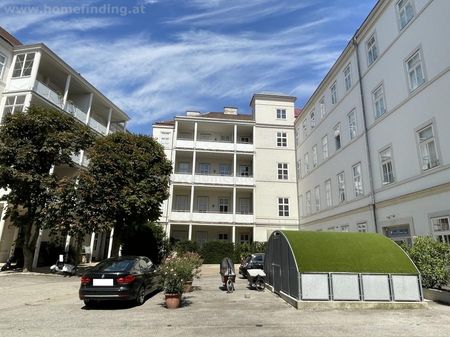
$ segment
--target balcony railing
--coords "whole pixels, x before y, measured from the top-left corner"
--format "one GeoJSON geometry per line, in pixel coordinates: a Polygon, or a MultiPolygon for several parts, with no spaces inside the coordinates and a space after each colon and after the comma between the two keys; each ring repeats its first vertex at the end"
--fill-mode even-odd
{"type": "Polygon", "coordinates": [[[86,123],[87,116],[88,115],[71,102],[67,102],[65,110],[71,114],[77,119],[83,123],[86,123]]]}
{"type": "Polygon", "coordinates": [[[91,128],[101,134],[106,134],[106,130],[107,130],[106,126],[102,125],[101,123],[97,121],[93,118],[91,117],[88,124],[91,128]]]}
{"type": "Polygon", "coordinates": [[[62,95],[58,93],[43,83],[39,81],[36,81],[35,84],[34,89],[37,93],[45,98],[60,108],[62,108],[62,104],[63,100],[62,99],[62,95]]]}

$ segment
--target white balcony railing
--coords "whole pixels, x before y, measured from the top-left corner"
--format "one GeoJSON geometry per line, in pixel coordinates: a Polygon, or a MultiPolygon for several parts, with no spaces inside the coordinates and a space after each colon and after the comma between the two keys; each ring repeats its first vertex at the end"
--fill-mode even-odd
{"type": "Polygon", "coordinates": [[[196,148],[200,149],[209,150],[230,151],[234,151],[234,143],[232,142],[228,142],[208,141],[197,141],[196,144],[196,148]]]}
{"type": "Polygon", "coordinates": [[[101,134],[106,134],[106,130],[107,130],[106,126],[105,126],[91,117],[88,124],[91,128],[101,134]]]}
{"type": "Polygon", "coordinates": [[[194,211],[192,214],[192,221],[205,222],[212,223],[216,222],[221,223],[232,223],[233,221],[233,215],[232,213],[228,213],[206,212],[202,212],[194,211]]]}
{"type": "Polygon", "coordinates": [[[254,150],[254,144],[250,143],[237,143],[236,146],[236,151],[243,152],[253,152],[254,150]]]}
{"type": "Polygon", "coordinates": [[[243,223],[250,224],[254,223],[254,218],[253,214],[238,214],[238,212],[235,216],[235,221],[238,223],[243,223]]]}
{"type": "Polygon", "coordinates": [[[62,104],[63,102],[62,97],[63,96],[43,83],[39,81],[35,81],[34,91],[36,92],[60,108],[62,108],[62,104]]]}
{"type": "Polygon", "coordinates": [[[254,185],[254,179],[253,177],[241,176],[237,176],[235,179],[236,186],[237,185],[244,185],[248,186],[250,185],[254,185]]]}
{"type": "Polygon", "coordinates": [[[179,183],[192,183],[193,181],[192,174],[180,173],[173,173],[171,177],[172,182],[179,183]]]}
{"type": "Polygon", "coordinates": [[[193,149],[194,147],[194,141],[190,139],[177,139],[176,142],[176,147],[181,148],[186,148],[193,149]]]}
{"type": "Polygon", "coordinates": [[[194,177],[194,183],[203,184],[225,185],[230,185],[234,184],[234,177],[232,176],[212,175],[211,174],[205,175],[197,173],[194,177]]]}
{"type": "Polygon", "coordinates": [[[191,217],[191,212],[190,214],[189,210],[172,210],[170,218],[173,221],[190,221],[191,217]]]}

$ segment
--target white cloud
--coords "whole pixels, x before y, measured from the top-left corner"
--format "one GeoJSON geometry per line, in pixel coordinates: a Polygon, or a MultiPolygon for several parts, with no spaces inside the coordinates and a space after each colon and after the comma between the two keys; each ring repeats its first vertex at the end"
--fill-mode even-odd
{"type": "Polygon", "coordinates": [[[62,20],[55,20],[47,22],[41,24],[39,30],[41,34],[50,34],[56,32],[60,33],[70,31],[87,31],[99,29],[103,29],[119,25],[124,23],[124,21],[116,18],[101,18],[94,17],[90,18],[77,18],[62,20]]]}

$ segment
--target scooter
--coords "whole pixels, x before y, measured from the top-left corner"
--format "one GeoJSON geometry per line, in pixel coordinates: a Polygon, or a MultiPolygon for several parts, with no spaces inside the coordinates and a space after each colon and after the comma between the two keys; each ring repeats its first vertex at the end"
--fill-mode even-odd
{"type": "Polygon", "coordinates": [[[64,262],[64,255],[60,254],[58,259],[55,264],[50,267],[50,271],[53,273],[57,273],[67,275],[75,275],[77,270],[77,269],[74,265],[64,262]]]}

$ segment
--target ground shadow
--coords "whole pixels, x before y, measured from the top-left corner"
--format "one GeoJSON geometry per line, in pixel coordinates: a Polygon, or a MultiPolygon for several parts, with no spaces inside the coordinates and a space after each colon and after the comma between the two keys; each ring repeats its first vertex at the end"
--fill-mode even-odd
{"type": "MultiPolygon", "coordinates": [[[[137,307],[136,303],[132,300],[128,301],[122,301],[106,300],[104,301],[97,301],[99,302],[94,301],[87,306],[85,305],[80,309],[84,310],[126,310],[131,309],[137,307]]],[[[144,303],[141,305],[144,305],[147,300],[152,297],[157,295],[160,291],[158,290],[145,296],[144,303]]]]}
{"type": "MultiPolygon", "coordinates": [[[[193,296],[186,295],[182,295],[180,306],[179,308],[188,307],[194,303],[191,300],[191,299],[193,296]]],[[[167,308],[165,301],[164,301],[160,303],[159,302],[159,306],[165,308],[167,308]]]]}

